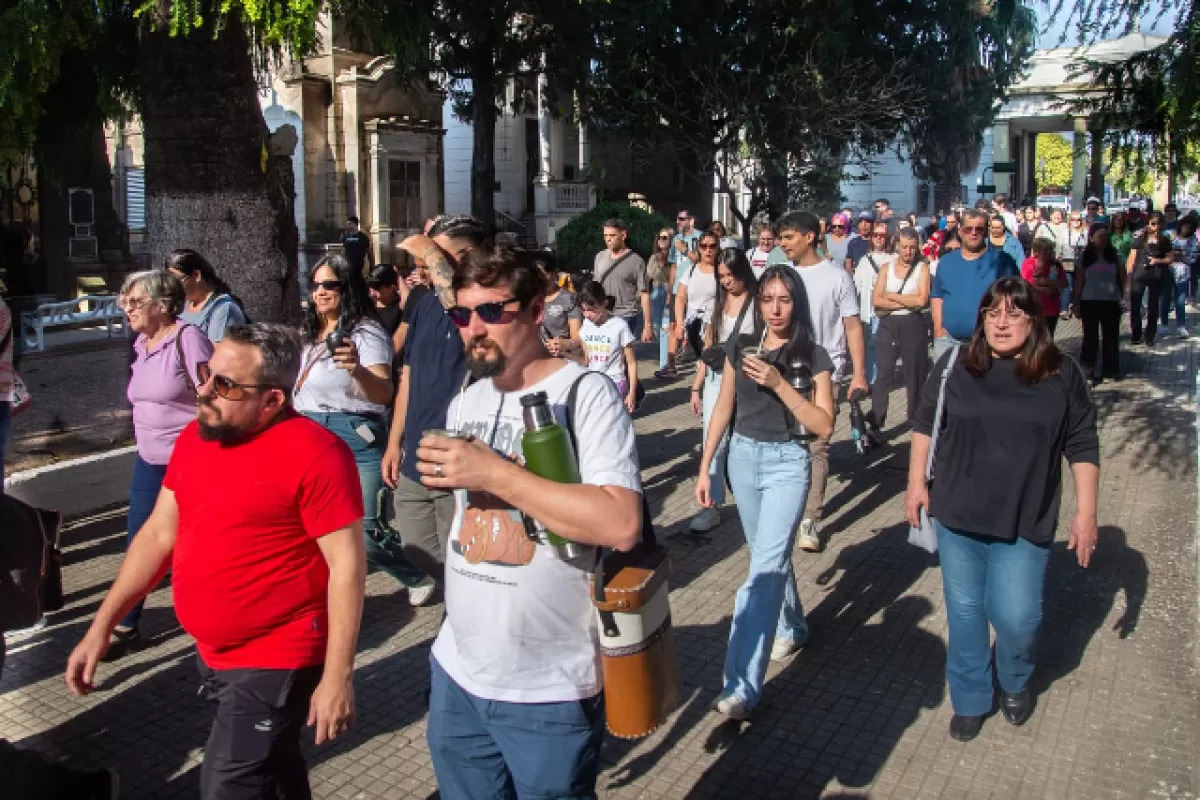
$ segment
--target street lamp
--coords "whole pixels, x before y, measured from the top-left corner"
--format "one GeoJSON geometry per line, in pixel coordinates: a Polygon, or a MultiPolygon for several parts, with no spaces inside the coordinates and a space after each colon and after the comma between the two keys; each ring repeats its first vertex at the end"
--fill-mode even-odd
{"type": "Polygon", "coordinates": [[[994,166],[986,166],[981,172],[977,187],[977,191],[981,197],[986,194],[996,194],[996,187],[994,183],[994,166]],[[987,171],[993,171],[993,183],[989,184],[985,182],[987,171]]]}

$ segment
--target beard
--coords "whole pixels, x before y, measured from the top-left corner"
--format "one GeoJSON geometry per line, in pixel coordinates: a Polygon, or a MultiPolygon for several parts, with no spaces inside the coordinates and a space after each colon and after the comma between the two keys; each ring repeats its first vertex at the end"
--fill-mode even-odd
{"type": "Polygon", "coordinates": [[[989,247],[989,241],[987,236],[982,238],[977,246],[973,246],[964,238],[961,245],[961,249],[970,253],[981,253],[989,247]]]}
{"type": "Polygon", "coordinates": [[[487,338],[483,338],[468,343],[466,347],[467,365],[473,377],[477,379],[492,378],[504,372],[507,364],[506,356],[495,342],[487,338]],[[476,348],[485,348],[487,352],[481,356],[474,355],[476,348]]]}
{"type": "Polygon", "coordinates": [[[202,440],[210,442],[217,442],[223,445],[231,445],[238,444],[249,438],[247,431],[221,420],[219,413],[211,403],[201,398],[197,403],[199,411],[197,416],[198,434],[202,440]],[[208,410],[215,418],[215,422],[206,422],[202,412],[208,410]]]}

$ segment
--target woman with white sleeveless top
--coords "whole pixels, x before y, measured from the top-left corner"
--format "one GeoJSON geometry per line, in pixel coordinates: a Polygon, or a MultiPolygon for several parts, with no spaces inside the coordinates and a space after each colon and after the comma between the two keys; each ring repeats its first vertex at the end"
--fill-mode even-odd
{"type": "Polygon", "coordinates": [[[872,387],[872,415],[877,426],[882,431],[887,416],[889,395],[898,358],[902,361],[907,400],[908,423],[912,423],[919,405],[921,392],[929,372],[928,327],[922,312],[929,302],[931,280],[928,268],[920,258],[920,245],[915,230],[906,227],[900,231],[895,260],[882,271],[874,287],[873,302],[876,314],[880,320],[875,339],[877,377],[872,387]]]}

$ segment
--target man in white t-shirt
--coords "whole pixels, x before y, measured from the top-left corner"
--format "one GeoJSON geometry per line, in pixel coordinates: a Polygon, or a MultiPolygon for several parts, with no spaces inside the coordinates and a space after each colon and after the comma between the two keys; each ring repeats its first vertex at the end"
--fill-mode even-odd
{"type": "Polygon", "coordinates": [[[878,221],[873,224],[870,236],[870,249],[859,261],[855,268],[853,277],[859,302],[859,316],[863,326],[867,382],[873,384],[876,378],[876,369],[874,353],[874,336],[878,329],[879,320],[874,312],[873,293],[876,279],[895,258],[890,252],[890,236],[887,224],[878,221]]]}
{"type": "MultiPolygon", "coordinates": [[[[863,326],[859,317],[859,304],[855,284],[845,269],[821,258],[815,249],[820,235],[820,222],[816,215],[803,211],[786,212],[775,224],[782,246],[805,286],[815,342],[827,351],[835,365],[834,380],[839,383],[850,377],[849,392],[868,389],[863,326]]],[[[822,543],[818,528],[823,509],[828,470],[829,438],[820,438],[809,443],[812,459],[811,484],[797,539],[801,549],[819,553],[822,543]]]]}
{"type": "Polygon", "coordinates": [[[539,331],[544,302],[544,279],[535,266],[516,261],[508,251],[471,252],[454,275],[456,306],[449,311],[461,330],[470,369],[479,380],[450,405],[447,426],[469,437],[424,436],[416,453],[423,484],[456,493],[456,513],[446,553],[446,617],[432,650],[430,710],[427,739],[441,795],[446,800],[529,797],[594,797],[605,720],[598,638],[588,579],[596,557],[591,549],[573,561],[561,560],[540,533],[536,543],[527,536],[526,518],[578,544],[630,550],[640,539],[642,519],[641,483],[632,421],[610,380],[546,353],[539,331]],[[544,391],[559,423],[565,424],[567,395],[580,376],[574,420],[581,484],[563,484],[539,477],[518,465],[524,429],[521,397],[544,391]]]}

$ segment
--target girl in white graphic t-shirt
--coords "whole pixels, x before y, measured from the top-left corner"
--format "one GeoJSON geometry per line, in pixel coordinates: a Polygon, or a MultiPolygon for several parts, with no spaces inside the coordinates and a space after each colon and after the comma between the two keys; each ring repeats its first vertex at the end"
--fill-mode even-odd
{"type": "Polygon", "coordinates": [[[592,281],[586,284],[579,293],[577,298],[585,318],[580,333],[588,370],[603,372],[615,383],[630,413],[635,410],[637,386],[636,358],[633,350],[634,338],[625,320],[610,314],[616,299],[608,297],[600,282],[592,281]]]}

